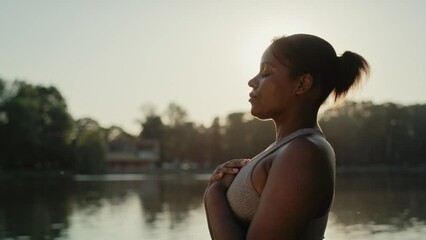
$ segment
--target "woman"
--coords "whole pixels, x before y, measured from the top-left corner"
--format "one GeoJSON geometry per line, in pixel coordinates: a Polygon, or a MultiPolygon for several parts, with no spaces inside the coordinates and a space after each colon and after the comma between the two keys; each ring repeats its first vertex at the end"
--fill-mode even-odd
{"type": "Polygon", "coordinates": [[[252,89],[250,94],[251,114],[260,119],[272,119],[276,127],[276,142],[251,160],[232,160],[217,167],[212,175],[205,193],[204,201],[210,233],[213,239],[258,239],[267,240],[271,239],[300,240],[323,239],[328,217],[328,213],[334,197],[335,163],[334,151],[326,140],[317,123],[318,109],[332,92],[335,100],[345,96],[347,92],[360,82],[362,74],[369,74],[369,64],[360,55],[347,51],[339,58],[330,43],[318,37],[304,33],[275,39],[262,56],[259,74],[247,83],[252,89]]]}

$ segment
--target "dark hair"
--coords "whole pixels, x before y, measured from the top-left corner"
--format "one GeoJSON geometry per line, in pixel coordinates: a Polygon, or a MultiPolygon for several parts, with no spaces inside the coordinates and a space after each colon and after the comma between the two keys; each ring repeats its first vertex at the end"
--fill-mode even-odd
{"type": "Polygon", "coordinates": [[[361,81],[363,74],[368,76],[370,68],[368,62],[361,56],[355,53],[348,51],[344,52],[339,58],[333,47],[326,41],[316,36],[305,34],[295,34],[297,35],[286,36],[274,39],[271,45],[273,54],[275,58],[290,69],[290,76],[294,78],[302,75],[308,73],[312,75],[314,80],[314,85],[319,85],[322,93],[320,99],[320,103],[324,102],[327,97],[333,92],[335,100],[345,96],[349,90],[358,85],[361,81]]]}

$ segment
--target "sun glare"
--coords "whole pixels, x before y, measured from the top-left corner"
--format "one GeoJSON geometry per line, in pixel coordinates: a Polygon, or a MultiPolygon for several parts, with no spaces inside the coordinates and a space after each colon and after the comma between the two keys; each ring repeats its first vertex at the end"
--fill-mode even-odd
{"type": "Polygon", "coordinates": [[[315,28],[311,25],[308,25],[302,22],[294,20],[290,17],[285,18],[283,17],[268,18],[265,22],[253,25],[247,31],[242,33],[243,37],[242,47],[241,51],[242,53],[238,61],[240,61],[240,70],[242,75],[245,76],[256,74],[259,68],[260,59],[264,51],[270,44],[273,38],[288,35],[305,32],[310,33],[315,28]]]}

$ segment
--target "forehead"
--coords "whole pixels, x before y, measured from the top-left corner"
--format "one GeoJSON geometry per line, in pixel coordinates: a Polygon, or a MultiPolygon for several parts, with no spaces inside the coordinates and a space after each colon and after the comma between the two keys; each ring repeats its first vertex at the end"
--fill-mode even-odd
{"type": "Polygon", "coordinates": [[[273,53],[272,46],[269,46],[264,52],[261,59],[261,65],[264,66],[271,66],[276,68],[281,67],[285,67],[284,65],[280,63],[274,55],[273,53]]]}

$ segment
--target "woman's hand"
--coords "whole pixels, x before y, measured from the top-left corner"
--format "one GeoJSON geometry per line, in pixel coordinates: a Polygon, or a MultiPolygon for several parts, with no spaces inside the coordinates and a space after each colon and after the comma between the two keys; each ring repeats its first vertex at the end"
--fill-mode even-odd
{"type": "Polygon", "coordinates": [[[213,239],[244,239],[245,232],[237,221],[231,209],[230,209],[228,201],[226,197],[226,193],[240,169],[248,163],[249,159],[234,159],[220,165],[213,171],[204,195],[204,203],[207,219],[210,234],[213,239]],[[222,237],[226,235],[226,238],[222,237]],[[214,228],[213,226],[218,226],[214,228]]]}
{"type": "Polygon", "coordinates": [[[243,166],[245,166],[249,161],[249,159],[235,159],[228,161],[218,166],[213,172],[210,179],[209,178],[208,187],[209,187],[215,182],[223,178],[225,174],[233,175],[234,176],[229,176],[229,178],[225,179],[223,179],[230,184],[235,176],[243,166]]]}

